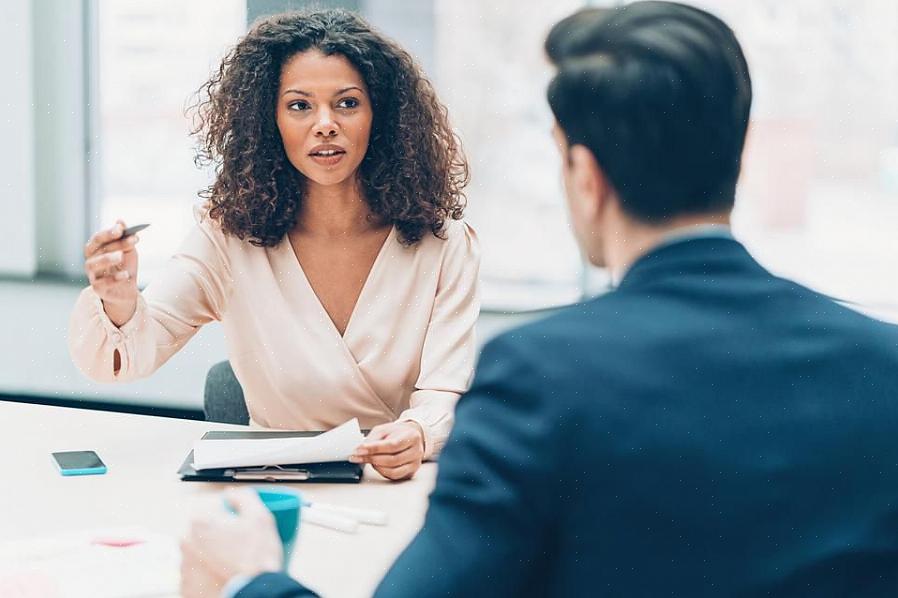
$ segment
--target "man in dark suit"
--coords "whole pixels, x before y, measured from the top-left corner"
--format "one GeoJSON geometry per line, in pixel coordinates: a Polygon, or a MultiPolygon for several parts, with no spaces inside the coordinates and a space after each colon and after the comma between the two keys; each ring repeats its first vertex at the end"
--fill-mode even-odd
{"type": "MultiPolygon", "coordinates": [[[[574,233],[591,263],[608,265],[617,290],[496,338],[484,347],[472,388],[458,404],[456,426],[443,454],[425,525],[379,586],[377,596],[893,596],[898,594],[898,329],[861,315],[763,269],[727,231],[751,103],[751,83],[743,54],[731,30],[717,18],[691,7],[647,1],[607,11],[579,12],[555,27],[545,46],[558,71],[549,88],[574,233]]],[[[237,596],[303,596],[309,591],[285,576],[268,572],[252,579],[237,596]]],[[[273,567],[261,559],[238,566],[220,562],[202,565],[219,573],[252,575],[273,567]]],[[[185,564],[202,567],[200,531],[185,541],[185,564]]],[[[246,508],[264,524],[258,534],[271,539],[272,529],[257,503],[246,508]]]]}

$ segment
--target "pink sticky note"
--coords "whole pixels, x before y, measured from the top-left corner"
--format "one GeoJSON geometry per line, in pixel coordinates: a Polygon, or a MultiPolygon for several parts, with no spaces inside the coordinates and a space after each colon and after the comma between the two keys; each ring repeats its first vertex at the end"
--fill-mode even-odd
{"type": "Polygon", "coordinates": [[[141,544],[145,542],[144,540],[137,538],[111,537],[100,537],[92,540],[90,544],[120,548],[128,547],[141,544]]]}

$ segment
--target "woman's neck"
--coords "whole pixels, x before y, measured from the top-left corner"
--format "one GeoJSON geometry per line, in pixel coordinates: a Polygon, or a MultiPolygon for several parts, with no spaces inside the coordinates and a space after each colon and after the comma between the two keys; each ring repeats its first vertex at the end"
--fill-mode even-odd
{"type": "Polygon", "coordinates": [[[323,186],[311,181],[307,181],[302,207],[293,232],[312,236],[338,236],[353,235],[370,231],[375,228],[379,228],[379,224],[371,219],[371,212],[357,180],[349,180],[340,184],[323,186]]]}

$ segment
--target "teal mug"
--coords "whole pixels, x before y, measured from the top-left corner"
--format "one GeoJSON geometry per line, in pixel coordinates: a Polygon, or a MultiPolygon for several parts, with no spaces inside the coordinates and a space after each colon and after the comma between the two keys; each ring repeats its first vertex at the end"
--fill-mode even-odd
{"type": "Polygon", "coordinates": [[[283,566],[284,571],[287,571],[294,547],[299,528],[301,511],[301,496],[298,492],[286,489],[255,488],[260,499],[273,516],[275,521],[278,534],[281,541],[284,553],[283,566]]]}

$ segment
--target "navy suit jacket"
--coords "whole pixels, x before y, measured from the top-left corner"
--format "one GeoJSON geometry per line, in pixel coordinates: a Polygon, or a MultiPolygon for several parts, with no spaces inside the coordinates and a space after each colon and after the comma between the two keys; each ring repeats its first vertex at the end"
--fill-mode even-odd
{"type": "MultiPolygon", "coordinates": [[[[795,283],[771,275],[732,239],[706,238],[678,242],[654,250],[634,264],[616,291],[500,336],[484,347],[472,388],[459,402],[454,432],[444,450],[424,527],[391,569],[377,591],[377,596],[520,596],[898,596],[898,328],[865,317],[795,283]]],[[[252,582],[239,596],[302,596],[308,591],[284,576],[264,575],[252,582]]]]}

